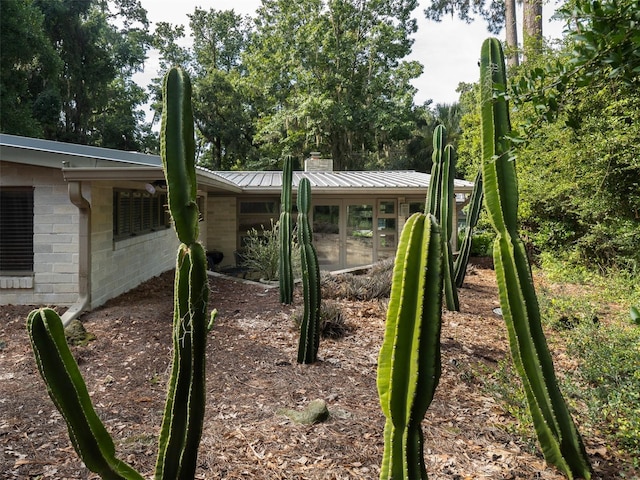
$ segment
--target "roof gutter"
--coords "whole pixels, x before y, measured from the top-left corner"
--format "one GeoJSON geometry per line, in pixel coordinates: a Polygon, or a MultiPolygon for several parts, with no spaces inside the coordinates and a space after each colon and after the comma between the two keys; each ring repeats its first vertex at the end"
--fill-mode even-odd
{"type": "Polygon", "coordinates": [[[79,267],[78,290],[78,299],[61,317],[62,322],[65,327],[73,320],[77,318],[82,312],[90,308],[91,295],[90,294],[91,263],[90,259],[91,253],[90,233],[91,215],[91,206],[89,202],[82,194],[82,183],[78,181],[70,181],[68,184],[68,192],[70,201],[79,209],[79,267]]]}

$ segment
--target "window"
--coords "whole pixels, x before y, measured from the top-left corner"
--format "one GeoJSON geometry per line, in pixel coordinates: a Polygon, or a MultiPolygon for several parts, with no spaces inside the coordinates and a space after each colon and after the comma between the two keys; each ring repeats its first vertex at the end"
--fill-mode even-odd
{"type": "Polygon", "coordinates": [[[113,192],[113,239],[121,239],[167,228],[170,226],[169,216],[167,210],[167,197],[166,193],[151,194],[144,190],[122,190],[118,189],[113,192]]]}
{"type": "Polygon", "coordinates": [[[33,187],[2,187],[0,191],[0,273],[8,274],[33,273],[33,268],[34,198],[33,187]]]}

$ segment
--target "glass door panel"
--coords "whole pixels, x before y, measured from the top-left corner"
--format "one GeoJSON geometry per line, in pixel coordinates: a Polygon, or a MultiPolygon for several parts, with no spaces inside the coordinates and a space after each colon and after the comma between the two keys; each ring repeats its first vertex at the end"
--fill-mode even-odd
{"type": "Polygon", "coordinates": [[[317,252],[319,265],[323,269],[331,269],[340,268],[340,205],[313,205],[313,241],[317,252]]]}
{"type": "Polygon", "coordinates": [[[349,204],[346,209],[347,213],[346,224],[346,266],[349,267],[371,264],[373,260],[373,205],[369,204],[349,204]]]}

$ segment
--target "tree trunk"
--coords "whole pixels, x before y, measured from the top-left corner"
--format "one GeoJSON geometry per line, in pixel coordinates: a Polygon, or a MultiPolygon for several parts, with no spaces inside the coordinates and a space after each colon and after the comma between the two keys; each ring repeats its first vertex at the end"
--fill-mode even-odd
{"type": "Polygon", "coordinates": [[[530,50],[536,53],[540,52],[542,45],[542,0],[524,0],[523,5],[523,40],[524,50],[530,50]]]}
{"type": "Polygon", "coordinates": [[[505,28],[506,32],[507,56],[507,63],[509,67],[517,66],[519,64],[518,47],[517,22],[516,17],[516,4],[515,0],[505,0],[505,28]]]}

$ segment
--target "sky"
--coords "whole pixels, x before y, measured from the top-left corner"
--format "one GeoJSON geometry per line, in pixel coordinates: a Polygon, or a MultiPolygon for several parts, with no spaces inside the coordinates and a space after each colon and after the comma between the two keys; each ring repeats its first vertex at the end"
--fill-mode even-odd
{"type": "MultiPolygon", "coordinates": [[[[452,103],[458,100],[457,86],[461,82],[471,83],[477,81],[479,74],[478,63],[482,41],[491,35],[486,28],[486,22],[480,19],[470,24],[448,17],[439,23],[425,19],[423,11],[429,0],[421,0],[419,6],[414,12],[414,16],[418,21],[418,30],[414,37],[413,53],[406,60],[418,60],[424,67],[424,73],[412,82],[418,91],[415,97],[415,104],[421,104],[430,99],[435,103],[452,103]]],[[[155,23],[163,21],[183,25],[188,28],[188,14],[193,12],[195,8],[223,10],[232,9],[238,14],[253,15],[261,3],[260,0],[155,0],[141,0],[141,4],[147,10],[153,31],[155,23]]],[[[157,52],[150,52],[145,67],[145,72],[134,77],[138,83],[146,87],[152,78],[157,76],[158,64],[157,52]]],[[[549,18],[553,12],[551,4],[546,4],[543,22],[543,35],[547,37],[558,38],[562,31],[562,24],[556,21],[550,22],[549,18]]],[[[521,22],[521,11],[517,19],[521,22]]],[[[504,32],[497,36],[502,39],[504,32]]]]}

